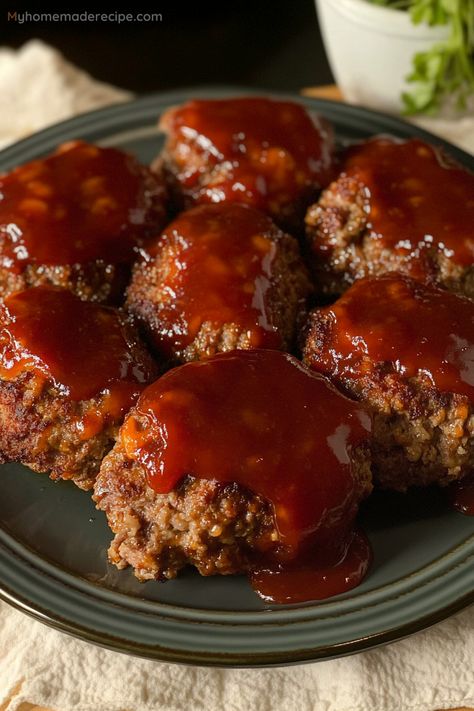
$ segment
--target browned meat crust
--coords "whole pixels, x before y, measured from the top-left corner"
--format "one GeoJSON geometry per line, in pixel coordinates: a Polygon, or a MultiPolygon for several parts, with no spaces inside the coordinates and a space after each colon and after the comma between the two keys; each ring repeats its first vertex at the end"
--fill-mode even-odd
{"type": "Polygon", "coordinates": [[[123,299],[123,293],[130,275],[130,269],[125,265],[112,265],[99,260],[90,264],[52,265],[41,265],[29,264],[22,272],[16,273],[0,267],[0,298],[4,299],[10,294],[27,288],[45,285],[51,285],[66,289],[73,292],[83,300],[111,304],[120,303],[123,299]]]}
{"type": "MultiPolygon", "coordinates": [[[[363,363],[364,376],[357,380],[338,379],[336,384],[366,405],[373,413],[372,452],[374,481],[383,488],[405,491],[408,487],[435,484],[446,485],[468,473],[474,465],[474,411],[466,396],[450,393],[442,393],[433,387],[428,378],[421,375],[411,378],[403,378],[390,363],[373,363],[368,357],[363,363]]],[[[321,372],[321,354],[331,352],[331,344],[334,322],[330,315],[316,310],[311,313],[307,326],[303,354],[305,363],[321,372]]]]}
{"type": "Polygon", "coordinates": [[[101,405],[103,398],[99,397],[86,401],[74,402],[58,392],[55,388],[42,378],[29,373],[24,373],[12,382],[0,381],[0,461],[17,461],[38,472],[49,472],[52,479],[72,479],[77,486],[86,490],[91,488],[103,457],[112,448],[120,423],[106,420],[95,435],[88,439],[82,439],[80,423],[88,412],[94,413],[101,405]]]}
{"type": "MultiPolygon", "coordinates": [[[[14,380],[0,380],[0,463],[11,461],[19,462],[40,473],[49,473],[52,479],[73,480],[78,487],[85,490],[91,489],[103,458],[114,445],[117,433],[126,413],[121,416],[110,414],[107,409],[107,391],[88,400],[76,401],[65,394],[41,373],[32,371],[22,371],[14,380]]],[[[132,324],[127,324],[134,355],[137,362],[148,362],[150,373],[158,375],[158,369],[140,341],[132,324]]]]}
{"type": "MultiPolygon", "coordinates": [[[[357,177],[342,174],[321,195],[319,201],[310,207],[306,216],[306,232],[316,284],[321,294],[332,297],[340,295],[356,280],[368,276],[375,276],[394,271],[411,275],[417,258],[409,254],[401,254],[385,247],[380,241],[369,237],[370,233],[366,188],[357,177]]],[[[425,281],[438,284],[454,292],[474,298],[474,267],[456,264],[433,245],[433,249],[424,249],[422,269],[425,281]]]]}
{"type": "Polygon", "coordinates": [[[234,484],[225,485],[212,481],[186,478],[176,490],[164,495],[157,494],[147,484],[146,475],[141,466],[129,460],[118,443],[104,461],[95,486],[94,498],[98,507],[106,513],[110,527],[116,535],[108,553],[110,560],[121,569],[131,564],[139,580],[173,578],[185,564],[193,564],[202,575],[231,574],[245,571],[256,551],[264,551],[275,545],[277,536],[270,507],[262,498],[244,491],[234,484]]]}
{"type": "MultiPolygon", "coordinates": [[[[168,494],[160,495],[148,486],[144,468],[128,459],[119,441],[103,462],[94,489],[94,499],[98,508],[106,513],[109,524],[115,536],[109,550],[109,560],[121,569],[131,565],[138,580],[174,578],[181,568],[188,564],[194,565],[201,575],[235,574],[247,571],[261,554],[271,555],[278,547],[278,536],[270,504],[261,497],[245,490],[236,484],[225,484],[186,477],[177,488],[168,494]]],[[[362,445],[354,454],[354,476],[360,487],[360,498],[367,496],[372,488],[368,449],[362,445]]]]}

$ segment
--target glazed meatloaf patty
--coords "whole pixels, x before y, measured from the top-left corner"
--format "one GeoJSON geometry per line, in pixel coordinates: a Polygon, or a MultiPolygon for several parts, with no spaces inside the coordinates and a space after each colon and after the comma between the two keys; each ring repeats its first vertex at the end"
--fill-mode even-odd
{"type": "Polygon", "coordinates": [[[136,400],[144,385],[157,375],[157,369],[125,315],[111,308],[82,301],[69,291],[43,286],[10,295],[0,306],[0,460],[20,462],[39,472],[49,472],[52,479],[72,479],[82,490],[91,488],[103,457],[113,446],[118,429],[127,411],[136,400]]]}
{"type": "Polygon", "coordinates": [[[49,284],[71,290],[85,300],[115,303],[123,299],[123,292],[130,275],[130,266],[136,255],[135,250],[163,227],[166,217],[166,193],[164,182],[130,155],[112,148],[102,148],[77,140],[59,147],[52,155],[23,165],[0,177],[0,298],[27,287],[49,284]]]}
{"type": "Polygon", "coordinates": [[[131,564],[139,580],[174,578],[183,565],[194,565],[202,575],[233,574],[248,571],[257,561],[292,560],[309,545],[324,549],[343,538],[351,528],[359,503],[371,490],[370,461],[366,442],[371,422],[360,406],[337,393],[325,379],[315,376],[290,356],[275,350],[229,352],[172,369],[146,389],[126,419],[114,448],[104,460],[93,491],[97,507],[105,513],[115,537],[109,551],[110,560],[121,569],[131,564]]]}
{"type": "Polygon", "coordinates": [[[435,484],[446,485],[467,475],[474,467],[474,430],[472,353],[474,346],[474,306],[470,300],[398,275],[391,275],[357,281],[334,305],[313,310],[307,325],[303,360],[313,369],[330,377],[333,382],[366,405],[373,415],[372,451],[374,481],[384,488],[405,491],[408,487],[435,484]]]}
{"type": "Polygon", "coordinates": [[[167,359],[181,362],[199,359],[222,351],[260,347],[290,349],[293,343],[297,321],[304,308],[311,286],[296,240],[279,229],[266,215],[244,205],[221,204],[199,206],[181,214],[147,249],[145,256],[135,265],[131,282],[127,291],[126,306],[142,325],[151,345],[158,354],[167,359]]]}
{"type": "Polygon", "coordinates": [[[309,112],[298,103],[274,100],[262,97],[241,97],[230,99],[208,100],[193,100],[169,110],[162,116],[159,126],[166,135],[165,148],[154,166],[164,171],[178,209],[189,208],[196,204],[226,202],[247,204],[268,214],[284,229],[301,231],[305,209],[332,178],[334,140],[331,128],[322,118],[309,112]]]}
{"type": "Polygon", "coordinates": [[[356,279],[397,271],[427,283],[433,283],[458,293],[474,298],[474,175],[456,165],[440,150],[417,139],[404,142],[379,137],[350,148],[343,157],[340,176],[321,195],[319,201],[309,208],[306,218],[308,247],[318,289],[326,296],[340,296],[356,279]]]}

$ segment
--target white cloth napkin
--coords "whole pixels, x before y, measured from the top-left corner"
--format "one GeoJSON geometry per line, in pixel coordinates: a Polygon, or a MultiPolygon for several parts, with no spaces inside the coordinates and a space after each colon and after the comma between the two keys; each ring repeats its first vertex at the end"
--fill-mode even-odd
{"type": "MultiPolygon", "coordinates": [[[[343,659],[288,668],[261,670],[229,670],[194,668],[143,661],[99,648],[56,632],[0,602],[0,709],[10,699],[5,711],[15,711],[23,701],[44,706],[59,711],[259,711],[431,711],[462,706],[474,706],[474,607],[422,633],[389,646],[343,659]]],[[[0,49],[0,140],[5,144],[53,122],[82,111],[129,98],[128,93],[98,83],[66,62],[55,50],[35,40],[17,52],[0,49]]],[[[463,125],[442,126],[443,133],[474,153],[474,119],[464,119],[463,125]]]]}
{"type": "Polygon", "coordinates": [[[415,124],[434,134],[438,135],[469,153],[474,154],[474,115],[472,116],[465,116],[457,120],[453,120],[429,117],[418,117],[411,119],[415,124]]]}
{"type": "Polygon", "coordinates": [[[107,85],[92,79],[89,75],[65,61],[59,52],[40,41],[32,40],[16,51],[9,48],[0,48],[0,148],[12,142],[20,139],[51,124],[71,117],[77,114],[122,101],[129,100],[132,96],[129,92],[107,85]]]}
{"type": "Polygon", "coordinates": [[[0,704],[13,693],[13,699],[5,711],[15,711],[22,702],[33,702],[58,711],[208,711],[427,711],[474,705],[474,607],[426,632],[382,648],[347,658],[295,667],[255,670],[231,670],[196,668],[145,661],[101,649],[51,630],[2,604],[0,608],[0,704]]]}

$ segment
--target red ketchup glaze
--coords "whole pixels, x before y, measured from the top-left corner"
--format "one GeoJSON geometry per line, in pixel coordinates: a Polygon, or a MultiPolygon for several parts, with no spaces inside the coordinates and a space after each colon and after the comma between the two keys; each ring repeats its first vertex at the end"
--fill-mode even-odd
{"type": "Polygon", "coordinates": [[[148,170],[140,165],[135,158],[115,149],[103,148],[77,141],[63,146],[51,156],[25,164],[0,178],[0,266],[19,273],[28,263],[57,265],[86,263],[101,259],[111,264],[131,261],[136,246],[157,229],[161,228],[164,220],[163,189],[148,170]]]}
{"type": "Polygon", "coordinates": [[[451,506],[457,511],[465,515],[474,516],[474,479],[472,475],[464,480],[457,482],[450,487],[450,498],[451,506]]]}
{"type": "Polygon", "coordinates": [[[15,293],[7,298],[0,306],[0,377],[4,380],[12,380],[25,371],[31,371],[53,382],[60,392],[75,401],[86,400],[100,394],[107,394],[107,407],[117,415],[125,413],[134,402],[146,384],[156,373],[156,369],[150,357],[137,344],[129,333],[123,316],[116,310],[89,302],[82,301],[69,291],[42,286],[15,293]]]}
{"type": "Polygon", "coordinates": [[[281,348],[282,338],[272,320],[267,297],[273,279],[273,265],[277,251],[276,239],[281,233],[267,216],[249,207],[234,204],[200,206],[181,214],[165,231],[149,252],[152,258],[161,257],[169,266],[160,285],[163,296],[156,305],[157,316],[153,324],[153,337],[156,348],[167,357],[183,351],[195,338],[203,323],[208,321],[217,329],[227,323],[236,323],[244,331],[248,331],[252,347],[281,348]],[[172,249],[172,261],[165,255],[172,249]]]}
{"type": "Polygon", "coordinates": [[[364,360],[368,358],[371,362],[391,362],[402,376],[411,377],[421,374],[427,376],[438,390],[465,395],[474,403],[474,303],[466,298],[435,288],[395,274],[390,274],[382,277],[357,281],[334,305],[321,309],[322,313],[330,314],[333,324],[324,352],[311,364],[313,368],[341,380],[356,380],[364,375],[364,360]]]}
{"type": "MultiPolygon", "coordinates": [[[[369,218],[369,226],[373,238],[379,240],[389,248],[403,254],[418,256],[422,262],[426,250],[437,249],[458,264],[471,265],[474,259],[474,174],[456,166],[436,148],[418,139],[401,142],[382,138],[372,140],[349,149],[343,167],[345,173],[358,177],[366,189],[366,208],[369,218]]],[[[413,276],[417,276],[416,270],[423,270],[423,264],[413,261],[413,276]]]]}
{"type": "Polygon", "coordinates": [[[273,202],[288,204],[296,201],[309,190],[310,194],[327,184],[331,177],[333,140],[329,128],[319,117],[309,114],[303,106],[292,102],[272,100],[260,97],[245,97],[235,99],[190,101],[169,114],[166,128],[174,139],[191,146],[209,167],[221,166],[225,172],[217,180],[203,183],[201,166],[185,163],[179,180],[194,200],[200,202],[217,202],[226,201],[243,202],[273,214],[278,211],[273,202]]]}
{"type": "MultiPolygon", "coordinates": [[[[120,431],[121,441],[129,458],[140,463],[146,470],[150,486],[158,493],[169,493],[185,475],[224,482],[235,482],[261,496],[271,503],[279,539],[269,561],[295,561],[313,549],[325,552],[326,561],[337,563],[345,549],[361,496],[360,484],[354,478],[350,458],[352,449],[367,439],[370,429],[370,420],[362,408],[339,393],[323,378],[315,374],[287,354],[267,349],[220,354],[203,361],[189,363],[170,371],[145,390],[120,431]]],[[[307,588],[306,599],[316,599],[320,593],[315,589],[307,588]]]]}
{"type": "Polygon", "coordinates": [[[257,568],[249,575],[252,586],[265,601],[282,604],[287,603],[296,603],[323,599],[349,591],[360,584],[366,575],[373,559],[371,546],[365,534],[358,530],[350,534],[338,554],[324,557],[320,555],[306,556],[306,560],[292,565],[279,565],[257,568]]]}

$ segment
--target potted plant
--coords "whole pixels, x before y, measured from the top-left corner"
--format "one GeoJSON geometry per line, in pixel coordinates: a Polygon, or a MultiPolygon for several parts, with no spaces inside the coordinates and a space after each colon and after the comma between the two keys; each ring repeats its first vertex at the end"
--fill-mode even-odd
{"type": "Polygon", "coordinates": [[[474,96],[474,0],[316,0],[320,24],[326,49],[335,78],[347,100],[381,110],[411,114],[423,113],[434,114],[441,112],[448,115],[468,110],[474,96]]]}

